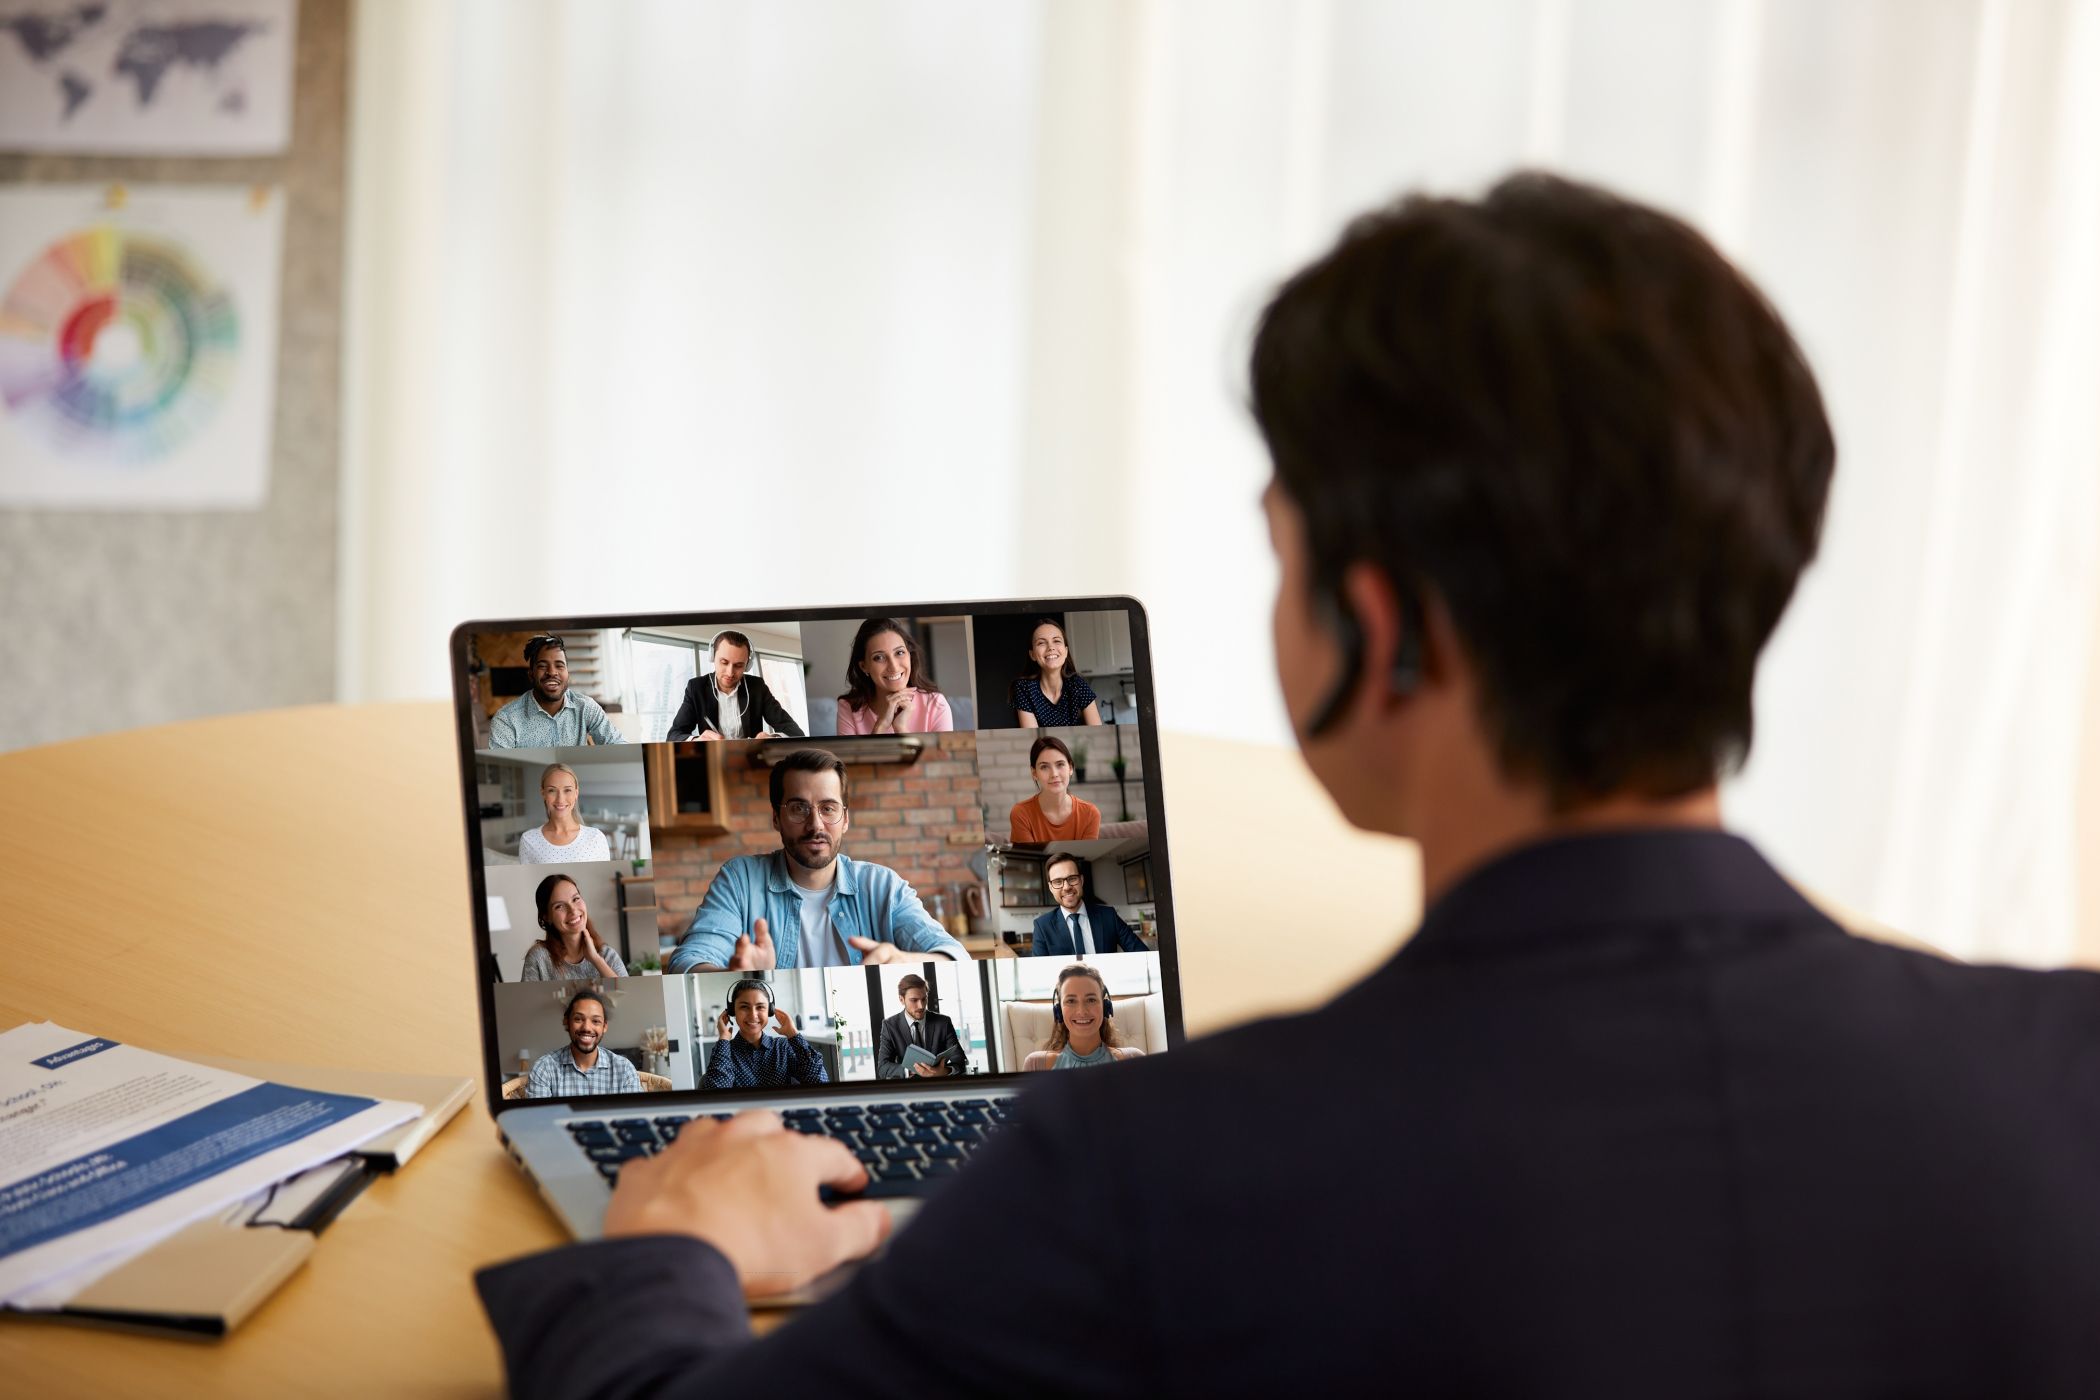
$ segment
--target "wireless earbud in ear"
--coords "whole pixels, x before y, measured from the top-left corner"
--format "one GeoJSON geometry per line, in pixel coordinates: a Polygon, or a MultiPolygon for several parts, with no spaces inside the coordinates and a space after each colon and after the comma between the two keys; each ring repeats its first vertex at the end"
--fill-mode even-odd
{"type": "MultiPolygon", "coordinates": [[[[1308,738],[1321,736],[1338,722],[1359,682],[1363,664],[1363,636],[1360,624],[1336,591],[1323,591],[1317,605],[1323,627],[1335,638],[1342,652],[1342,667],[1334,685],[1315,711],[1305,730],[1308,738]]],[[[1388,692],[1396,697],[1413,693],[1421,683],[1423,614],[1412,592],[1401,591],[1401,633],[1396,654],[1387,678],[1388,692]]]]}
{"type": "Polygon", "coordinates": [[[1316,708],[1306,727],[1307,737],[1320,737],[1334,726],[1358,684],[1363,662],[1363,642],[1361,630],[1354,617],[1337,595],[1331,592],[1322,592],[1317,604],[1322,626],[1337,642],[1342,654],[1340,671],[1328,694],[1316,708]]]}

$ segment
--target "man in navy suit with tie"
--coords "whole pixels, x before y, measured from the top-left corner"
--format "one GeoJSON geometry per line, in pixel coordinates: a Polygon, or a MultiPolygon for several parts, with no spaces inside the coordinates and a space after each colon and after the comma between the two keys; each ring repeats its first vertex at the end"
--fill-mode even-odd
{"type": "Polygon", "coordinates": [[[1049,856],[1044,867],[1045,879],[1059,907],[1036,918],[1029,956],[1081,957],[1103,953],[1149,951],[1137,933],[1108,905],[1084,901],[1084,876],[1080,861],[1066,852],[1049,856]]]}

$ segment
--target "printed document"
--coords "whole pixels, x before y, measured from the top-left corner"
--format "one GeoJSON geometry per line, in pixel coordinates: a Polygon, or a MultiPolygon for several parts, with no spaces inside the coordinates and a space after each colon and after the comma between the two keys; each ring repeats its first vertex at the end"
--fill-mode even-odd
{"type": "Polygon", "coordinates": [[[48,1023],[33,1023],[0,1033],[0,1302],[10,1302],[46,1281],[138,1252],[188,1224],[355,1147],[421,1114],[418,1105],[293,1088],[164,1056],[48,1023]]]}

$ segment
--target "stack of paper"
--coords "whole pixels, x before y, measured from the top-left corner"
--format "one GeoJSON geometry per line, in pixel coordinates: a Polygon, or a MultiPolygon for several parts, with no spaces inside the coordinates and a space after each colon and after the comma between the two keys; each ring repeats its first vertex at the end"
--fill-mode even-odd
{"type": "Polygon", "coordinates": [[[335,1160],[424,1113],[418,1104],[303,1089],[145,1051],[47,1023],[25,1025],[0,1034],[0,1304],[17,1308],[57,1308],[150,1248],[196,1222],[214,1217],[253,1223],[302,1218],[343,1190],[355,1165],[335,1160]]]}

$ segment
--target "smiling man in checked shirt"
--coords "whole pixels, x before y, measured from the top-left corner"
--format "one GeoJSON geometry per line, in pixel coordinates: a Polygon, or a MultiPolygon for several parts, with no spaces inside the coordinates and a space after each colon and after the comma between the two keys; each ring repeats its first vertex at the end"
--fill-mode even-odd
{"type": "Polygon", "coordinates": [[[599,1045],[611,1021],[609,1005],[599,993],[585,989],[571,997],[563,1018],[570,1045],[537,1059],[529,1072],[525,1096],[531,1098],[559,1097],[566,1098],[600,1094],[640,1092],[642,1086],[633,1065],[618,1054],[599,1045]]]}

